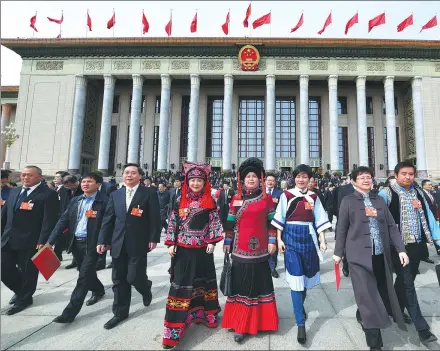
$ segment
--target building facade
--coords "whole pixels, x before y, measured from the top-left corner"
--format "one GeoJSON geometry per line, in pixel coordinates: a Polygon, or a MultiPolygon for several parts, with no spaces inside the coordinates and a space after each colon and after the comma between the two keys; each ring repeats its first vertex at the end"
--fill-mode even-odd
{"type": "Polygon", "coordinates": [[[416,163],[420,176],[440,177],[440,41],[260,38],[90,38],[83,39],[4,39],[1,44],[19,54],[23,60],[15,117],[7,117],[14,121],[20,137],[11,149],[11,167],[17,170],[30,163],[40,166],[46,175],[65,169],[78,174],[97,168],[105,173],[120,175],[125,162],[137,162],[150,172],[156,170],[178,170],[183,160],[210,162],[217,169],[232,170],[246,158],[252,156],[262,158],[267,169],[289,169],[302,162],[322,171],[341,171],[346,174],[354,167],[364,165],[372,167],[379,178],[387,176],[399,160],[410,159],[416,163]],[[243,70],[238,54],[242,47],[250,44],[259,51],[260,57],[257,70],[251,71],[243,70]]]}

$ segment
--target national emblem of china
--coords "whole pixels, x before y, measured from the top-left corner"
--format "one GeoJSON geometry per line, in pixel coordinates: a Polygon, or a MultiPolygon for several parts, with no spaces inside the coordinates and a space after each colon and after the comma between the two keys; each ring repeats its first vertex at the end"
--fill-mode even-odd
{"type": "Polygon", "coordinates": [[[259,52],[254,46],[250,45],[244,45],[240,50],[238,56],[239,61],[241,65],[241,69],[244,71],[255,71],[258,69],[258,65],[260,60],[260,56],[259,52]]]}

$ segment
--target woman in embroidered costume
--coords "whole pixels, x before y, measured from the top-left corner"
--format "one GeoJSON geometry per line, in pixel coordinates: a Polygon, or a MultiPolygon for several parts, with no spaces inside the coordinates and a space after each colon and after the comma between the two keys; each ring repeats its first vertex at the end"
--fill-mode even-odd
{"type": "Polygon", "coordinates": [[[176,202],[176,206],[170,216],[165,243],[169,248],[169,253],[174,258],[171,270],[171,285],[166,304],[166,312],[164,325],[163,348],[170,349],[176,346],[192,323],[202,323],[211,328],[217,327],[217,315],[221,310],[218,302],[217,281],[213,255],[215,244],[223,239],[222,232],[223,231],[215,203],[211,195],[211,186],[209,182],[210,165],[195,163],[184,163],[184,173],[185,177],[181,196],[176,202]]]}
{"type": "Polygon", "coordinates": [[[224,246],[224,252],[231,252],[232,264],[232,295],[227,297],[222,323],[222,327],[235,330],[234,340],[240,343],[246,334],[256,335],[259,331],[278,331],[278,316],[271,273],[268,261],[269,254],[275,253],[276,247],[276,231],[270,224],[276,208],[271,197],[264,189],[264,170],[262,161],[256,158],[250,158],[242,163],[238,171],[237,184],[238,188],[237,193],[232,199],[225,229],[226,235],[224,246]],[[244,188],[243,190],[239,178],[244,179],[244,188]]]}
{"type": "Polygon", "coordinates": [[[294,170],[293,175],[296,184],[295,188],[287,190],[281,195],[272,224],[277,228],[278,248],[280,253],[285,253],[286,279],[290,287],[294,313],[298,328],[297,341],[303,345],[306,341],[305,321],[306,317],[304,306],[307,290],[320,283],[320,265],[319,261],[323,261],[322,252],[326,252],[325,230],[331,228],[327,215],[316,193],[306,189],[312,173],[310,167],[302,164],[294,170]],[[319,242],[316,234],[319,233],[319,242]]]}

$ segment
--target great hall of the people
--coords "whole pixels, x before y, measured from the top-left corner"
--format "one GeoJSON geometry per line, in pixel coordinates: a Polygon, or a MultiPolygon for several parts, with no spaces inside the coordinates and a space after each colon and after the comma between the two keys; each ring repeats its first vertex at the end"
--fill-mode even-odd
{"type": "Polygon", "coordinates": [[[62,169],[81,174],[96,169],[119,176],[125,162],[136,162],[149,171],[178,171],[183,160],[210,162],[214,169],[231,170],[247,157],[254,156],[262,159],[268,170],[286,170],[304,162],[321,171],[340,171],[346,174],[354,167],[364,165],[372,167],[378,177],[386,177],[399,160],[410,159],[417,165],[420,177],[440,178],[440,41],[379,40],[361,39],[234,38],[90,38],[86,39],[3,39],[1,44],[17,53],[23,59],[19,87],[2,87],[1,129],[13,122],[19,137],[10,150],[10,167],[17,170],[28,164],[39,165],[47,175],[62,169]]]}

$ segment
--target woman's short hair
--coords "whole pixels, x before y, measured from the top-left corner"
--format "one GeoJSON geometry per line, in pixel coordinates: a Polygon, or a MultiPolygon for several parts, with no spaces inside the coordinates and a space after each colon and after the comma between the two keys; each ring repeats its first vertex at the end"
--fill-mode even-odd
{"type": "Polygon", "coordinates": [[[370,177],[374,177],[374,173],[372,169],[368,167],[364,166],[360,166],[351,172],[351,177],[353,181],[356,181],[357,177],[362,174],[368,174],[372,176],[370,177]]]}

